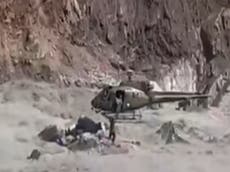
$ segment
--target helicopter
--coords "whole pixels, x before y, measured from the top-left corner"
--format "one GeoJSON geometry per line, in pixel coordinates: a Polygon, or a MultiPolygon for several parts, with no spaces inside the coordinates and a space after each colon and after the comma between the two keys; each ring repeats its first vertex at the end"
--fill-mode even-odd
{"type": "Polygon", "coordinates": [[[119,119],[119,113],[133,112],[133,114],[132,119],[136,119],[136,116],[139,116],[140,120],[142,118],[142,114],[136,114],[136,110],[138,110],[144,107],[154,104],[164,103],[171,102],[195,99],[206,99],[211,96],[205,94],[189,92],[161,91],[150,91],[152,90],[146,91],[149,89],[141,89],[140,87],[128,86],[126,84],[122,84],[118,86],[107,86],[100,91],[91,101],[92,108],[97,112],[102,112],[102,114],[109,114],[116,113],[115,119],[119,119]],[[120,98],[122,103],[118,113],[117,111],[117,105],[116,100],[118,97],[120,98]]]}

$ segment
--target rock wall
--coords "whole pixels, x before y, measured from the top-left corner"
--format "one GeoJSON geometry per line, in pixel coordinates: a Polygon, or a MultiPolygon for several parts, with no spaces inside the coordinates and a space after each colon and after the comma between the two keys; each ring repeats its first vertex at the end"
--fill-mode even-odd
{"type": "MultiPolygon", "coordinates": [[[[95,1],[90,1],[90,17],[89,24],[94,26],[90,31],[96,34],[101,40],[110,45],[115,52],[121,56],[127,67],[139,72],[143,72],[150,79],[154,79],[161,83],[161,86],[167,90],[181,90],[194,91],[203,86],[196,83],[204,83],[210,75],[210,66],[216,66],[216,56],[223,58],[229,54],[228,49],[228,24],[229,20],[228,15],[227,1],[203,0],[197,1],[176,0],[172,1],[168,0],[145,0],[141,1],[137,0],[119,0],[111,1],[103,0],[98,3],[95,1]]],[[[215,67],[220,69],[220,66],[215,67]]]]}
{"type": "Polygon", "coordinates": [[[171,70],[162,77],[161,81],[161,85],[162,85],[164,90],[181,91],[190,91],[195,92],[197,88],[196,89],[197,76],[196,72],[193,67],[192,68],[189,60],[178,60],[178,62],[172,66],[171,70]]]}
{"type": "Polygon", "coordinates": [[[0,30],[1,36],[0,57],[0,81],[4,82],[10,79],[25,76],[48,81],[60,81],[63,75],[73,83],[80,80],[96,82],[100,81],[111,80],[111,76],[116,77],[118,71],[122,72],[128,69],[132,69],[138,73],[144,75],[150,79],[158,81],[162,88],[169,90],[180,90],[193,91],[202,88],[208,77],[214,73],[216,75],[228,68],[229,42],[230,14],[227,0],[113,0],[16,0],[5,0],[0,2],[0,30]],[[103,73],[96,77],[95,73],[103,73]]]}

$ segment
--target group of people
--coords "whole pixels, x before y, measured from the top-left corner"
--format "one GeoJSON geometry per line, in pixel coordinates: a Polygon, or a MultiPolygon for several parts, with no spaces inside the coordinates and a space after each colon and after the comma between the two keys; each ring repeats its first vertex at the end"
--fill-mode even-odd
{"type": "MultiPolygon", "coordinates": [[[[77,124],[76,124],[72,127],[71,127],[64,131],[64,137],[68,137],[70,135],[74,137],[75,138],[77,138],[77,136],[82,134],[83,133],[89,133],[97,135],[99,139],[100,139],[107,136],[105,136],[106,129],[106,125],[102,122],[95,123],[97,122],[95,122],[91,119],[87,117],[80,117],[78,120],[77,124]]],[[[114,118],[110,118],[109,121],[110,124],[109,129],[109,137],[108,137],[112,142],[114,144],[116,138],[115,125],[115,120],[114,118]]],[[[64,145],[62,140],[60,139],[59,138],[58,143],[64,145]]]]}

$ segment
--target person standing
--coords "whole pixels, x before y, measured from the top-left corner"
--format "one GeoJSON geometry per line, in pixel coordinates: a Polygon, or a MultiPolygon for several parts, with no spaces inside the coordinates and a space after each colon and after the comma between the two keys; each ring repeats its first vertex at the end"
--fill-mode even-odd
{"type": "Polygon", "coordinates": [[[109,136],[109,140],[110,138],[113,144],[114,144],[116,138],[115,127],[115,120],[113,117],[109,119],[110,123],[109,136]]]}
{"type": "Polygon", "coordinates": [[[121,93],[117,93],[115,100],[116,102],[116,118],[120,117],[119,116],[120,111],[121,113],[123,101],[122,94],[121,93]]]}

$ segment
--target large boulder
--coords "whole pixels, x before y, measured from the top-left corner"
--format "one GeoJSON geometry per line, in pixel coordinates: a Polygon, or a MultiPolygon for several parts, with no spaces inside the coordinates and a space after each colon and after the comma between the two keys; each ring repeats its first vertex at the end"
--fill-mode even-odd
{"type": "Polygon", "coordinates": [[[97,123],[95,122],[91,119],[87,117],[81,117],[80,119],[79,117],[77,124],[71,128],[70,127],[67,131],[66,129],[66,135],[72,135],[76,136],[82,133],[86,133],[87,132],[95,134],[100,130],[102,129],[102,125],[104,125],[100,122],[97,123]]]}
{"type": "Polygon", "coordinates": [[[57,128],[57,126],[53,125],[51,125],[47,127],[38,134],[39,138],[40,138],[45,141],[51,142],[55,142],[59,137],[59,132],[57,128]]]}

